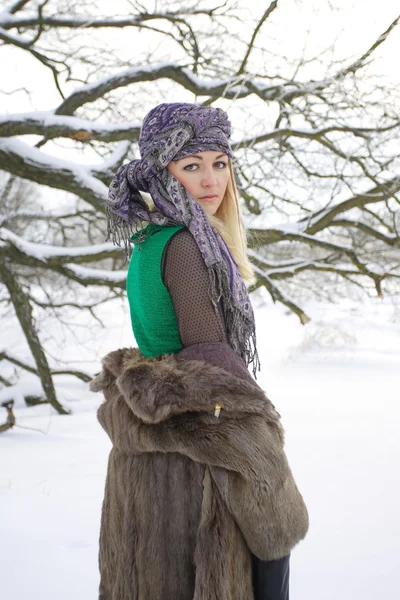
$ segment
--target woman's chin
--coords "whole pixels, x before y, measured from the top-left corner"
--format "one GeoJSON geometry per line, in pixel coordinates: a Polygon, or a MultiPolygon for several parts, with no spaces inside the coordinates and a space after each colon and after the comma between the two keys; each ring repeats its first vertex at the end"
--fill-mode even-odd
{"type": "Polygon", "coordinates": [[[202,207],[204,211],[208,216],[212,216],[216,213],[217,209],[217,207],[212,205],[213,204],[199,203],[202,207]]]}

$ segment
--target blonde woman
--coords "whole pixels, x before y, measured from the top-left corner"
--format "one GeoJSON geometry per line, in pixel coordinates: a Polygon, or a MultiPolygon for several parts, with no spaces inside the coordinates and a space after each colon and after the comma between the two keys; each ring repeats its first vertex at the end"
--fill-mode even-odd
{"type": "Polygon", "coordinates": [[[127,276],[127,290],[133,331],[138,347],[115,350],[102,359],[103,370],[91,383],[91,390],[104,392],[105,400],[98,410],[98,419],[114,443],[109,461],[100,533],[100,600],[289,600],[289,559],[292,548],[305,537],[308,527],[307,509],[294,480],[284,452],[284,434],[278,413],[246,368],[252,363],[254,377],[259,366],[253,311],[245,285],[254,279],[246,251],[246,237],[240,218],[238,195],[232,171],[229,119],[223,110],[184,103],[163,104],[153,108],[143,121],[139,142],[141,158],[122,167],[112,181],[107,205],[108,235],[117,244],[123,243],[128,256],[132,241],[134,245],[127,276]],[[141,192],[149,194],[152,202],[146,202],[141,192]]]}

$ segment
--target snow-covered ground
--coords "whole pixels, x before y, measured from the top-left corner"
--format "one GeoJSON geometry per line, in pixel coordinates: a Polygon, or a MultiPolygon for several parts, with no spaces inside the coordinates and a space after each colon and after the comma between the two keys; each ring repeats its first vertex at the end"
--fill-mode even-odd
{"type": "MultiPolygon", "coordinates": [[[[314,319],[303,327],[279,305],[256,308],[257,326],[262,371],[259,381],[281,414],[286,431],[286,448],[295,477],[308,505],[311,523],[308,537],[293,551],[291,565],[291,600],[378,600],[397,597],[400,548],[400,309],[390,300],[370,300],[358,305],[347,301],[337,305],[308,303],[305,308],[314,319]]],[[[67,376],[59,376],[55,378],[59,399],[73,411],[72,417],[52,414],[48,407],[15,408],[19,426],[0,435],[0,569],[1,595],[4,600],[25,600],[29,598],[44,600],[96,600],[98,584],[97,555],[100,512],[110,442],[96,420],[96,408],[101,401],[100,395],[89,392],[86,384],[67,376]]],[[[109,325],[106,330],[90,331],[76,317],[74,334],[62,330],[54,323],[46,343],[51,356],[73,361],[76,367],[95,373],[102,355],[122,345],[133,345],[126,306],[105,304],[109,325]]],[[[14,323],[8,320],[2,327],[2,338],[17,356],[29,358],[14,323]]],[[[35,379],[29,376],[24,385],[34,387],[35,379]]],[[[0,422],[5,421],[5,412],[0,408],[0,422]]]]}

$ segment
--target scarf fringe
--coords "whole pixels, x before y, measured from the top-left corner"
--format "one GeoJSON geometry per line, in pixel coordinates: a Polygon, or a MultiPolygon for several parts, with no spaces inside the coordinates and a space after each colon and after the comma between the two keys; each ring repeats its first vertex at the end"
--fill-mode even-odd
{"type": "Polygon", "coordinates": [[[114,212],[106,205],[106,213],[107,229],[105,241],[111,240],[114,245],[123,246],[124,258],[124,262],[128,262],[131,256],[132,252],[131,236],[139,231],[142,225],[142,221],[133,221],[129,222],[124,218],[114,212]]]}
{"type": "Polygon", "coordinates": [[[226,267],[222,264],[214,264],[209,269],[211,284],[211,299],[214,305],[221,301],[229,342],[234,350],[244,361],[247,367],[253,363],[253,376],[257,379],[257,371],[260,371],[261,365],[257,349],[255,324],[248,320],[244,320],[241,312],[231,301],[231,295],[226,293],[230,286],[229,276],[226,267]]]}

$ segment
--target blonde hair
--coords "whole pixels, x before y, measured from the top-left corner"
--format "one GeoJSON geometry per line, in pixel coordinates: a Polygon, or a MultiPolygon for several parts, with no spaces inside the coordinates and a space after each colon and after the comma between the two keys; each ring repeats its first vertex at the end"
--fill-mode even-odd
{"type": "Polygon", "coordinates": [[[231,159],[229,159],[230,178],[229,178],[225,194],[220,206],[213,216],[207,215],[210,222],[215,228],[227,244],[239,269],[245,283],[249,286],[256,280],[253,268],[247,254],[247,239],[246,232],[241,219],[239,200],[239,195],[235,180],[231,159]]]}
{"type": "MultiPolygon", "coordinates": [[[[230,175],[224,197],[216,213],[212,216],[207,214],[208,219],[227,244],[238,267],[245,283],[248,287],[257,280],[256,279],[252,265],[247,254],[247,239],[246,232],[241,219],[239,200],[239,193],[236,184],[231,159],[229,158],[229,165],[230,175]]],[[[156,208],[150,194],[140,192],[151,211],[156,208]]]]}

